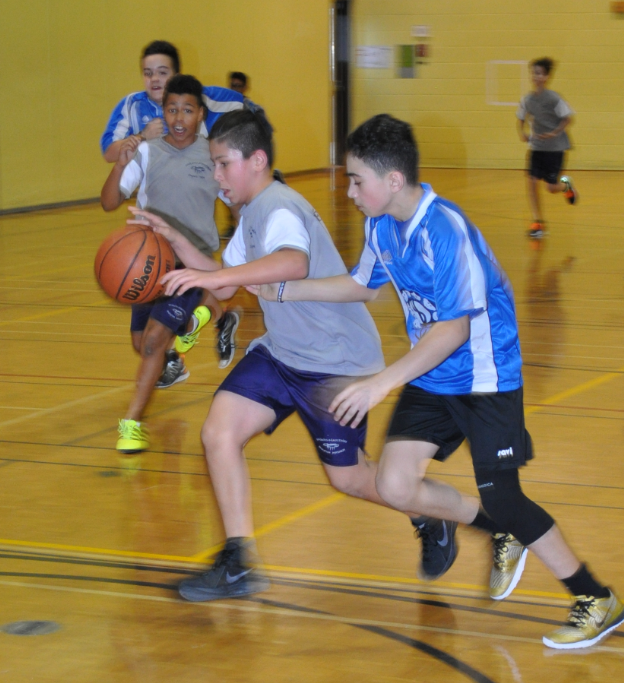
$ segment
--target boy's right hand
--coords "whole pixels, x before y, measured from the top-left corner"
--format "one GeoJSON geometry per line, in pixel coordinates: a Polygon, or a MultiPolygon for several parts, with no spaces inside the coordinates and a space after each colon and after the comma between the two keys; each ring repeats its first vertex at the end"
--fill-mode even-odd
{"type": "Polygon", "coordinates": [[[147,225],[153,229],[153,231],[164,236],[172,245],[175,250],[175,242],[180,233],[173,228],[163,219],[159,216],[148,211],[142,210],[135,206],[129,206],[128,209],[136,218],[127,220],[127,224],[147,225]]]}
{"type": "Polygon", "coordinates": [[[247,291],[267,301],[276,302],[279,288],[279,283],[273,283],[275,284],[252,285],[244,287],[247,291]]]}
{"type": "Polygon", "coordinates": [[[149,140],[160,137],[164,134],[164,123],[162,118],[158,117],[148,122],[148,123],[142,131],[143,137],[147,140],[149,140]]]}
{"type": "Polygon", "coordinates": [[[142,141],[141,136],[133,135],[125,139],[120,147],[119,156],[117,163],[121,166],[125,167],[132,161],[138,147],[142,141]]]}

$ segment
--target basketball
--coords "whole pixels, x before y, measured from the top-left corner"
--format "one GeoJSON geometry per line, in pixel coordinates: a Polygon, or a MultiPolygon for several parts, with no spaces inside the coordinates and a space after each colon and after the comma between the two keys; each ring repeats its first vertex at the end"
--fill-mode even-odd
{"type": "Polygon", "coordinates": [[[175,267],[175,254],[169,242],[150,228],[136,225],[124,227],[105,238],[96,254],[94,266],[96,279],[101,287],[110,297],[124,304],[145,303],[155,299],[163,294],[164,286],[160,284],[161,277],[175,267]]]}

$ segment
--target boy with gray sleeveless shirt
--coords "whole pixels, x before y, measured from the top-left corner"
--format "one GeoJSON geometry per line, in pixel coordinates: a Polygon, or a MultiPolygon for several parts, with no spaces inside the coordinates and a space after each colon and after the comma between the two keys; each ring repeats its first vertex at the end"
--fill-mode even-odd
{"type": "Polygon", "coordinates": [[[554,63],[550,58],[535,59],[530,65],[531,76],[535,89],[521,100],[516,116],[518,120],[518,132],[521,140],[529,144],[527,189],[533,221],[527,235],[532,239],[542,239],[545,232],[538,190],[539,180],[546,182],[549,193],[563,192],[568,203],[575,204],[578,200],[578,194],[569,176],[560,176],[566,150],[570,149],[570,142],[566,130],[574,112],[565,100],[557,93],[546,88],[554,63]],[[529,119],[531,126],[530,136],[525,131],[525,124],[529,119]]]}
{"type": "MultiPolygon", "coordinates": [[[[206,601],[255,593],[267,589],[268,581],[251,563],[253,528],[249,480],[242,448],[255,434],[273,432],[284,419],[296,411],[309,431],[331,484],[342,492],[384,505],[375,488],[376,463],[368,462],[363,451],[366,428],[364,421],[356,429],[338,424],[327,410],[334,396],[347,385],[384,368],[379,336],[369,313],[363,303],[281,302],[261,301],[267,333],[252,342],[248,352],[217,390],[201,434],[212,483],[227,535],[225,545],[206,574],[181,581],[178,592],[189,601],[206,601]]],[[[298,193],[271,178],[272,142],[270,130],[260,115],[247,111],[224,114],[210,133],[210,147],[216,178],[226,199],[242,205],[240,225],[223,255],[224,267],[200,253],[156,215],[139,212],[157,231],[165,235],[188,268],[163,277],[167,295],[181,294],[193,287],[206,287],[222,298],[230,298],[240,285],[255,293],[259,285],[303,278],[319,278],[348,273],[327,230],[314,208],[298,193]]]]}

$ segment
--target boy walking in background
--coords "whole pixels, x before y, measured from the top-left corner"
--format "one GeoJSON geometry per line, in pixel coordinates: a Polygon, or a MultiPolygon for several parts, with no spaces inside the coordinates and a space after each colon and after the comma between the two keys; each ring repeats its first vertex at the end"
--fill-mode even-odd
{"type": "Polygon", "coordinates": [[[546,87],[554,67],[554,61],[548,58],[541,58],[531,62],[530,69],[534,90],[523,98],[517,111],[518,131],[521,140],[529,144],[527,189],[533,221],[528,234],[531,239],[541,239],[545,232],[538,187],[540,181],[544,181],[549,192],[555,193],[563,192],[568,203],[575,204],[578,200],[578,195],[569,176],[559,176],[563,165],[565,151],[570,148],[570,143],[566,130],[571,121],[573,111],[560,95],[546,87]],[[526,123],[530,123],[530,135],[526,131],[526,123]]]}

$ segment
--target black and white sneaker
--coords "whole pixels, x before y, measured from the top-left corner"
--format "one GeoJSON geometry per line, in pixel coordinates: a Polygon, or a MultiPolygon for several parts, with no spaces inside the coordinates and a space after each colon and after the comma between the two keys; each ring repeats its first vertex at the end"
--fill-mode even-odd
{"type": "Polygon", "coordinates": [[[238,539],[229,539],[222,550],[216,557],[211,569],[200,576],[183,580],[178,587],[179,594],[188,601],[199,602],[238,597],[248,595],[267,590],[270,585],[268,578],[262,574],[254,567],[247,564],[244,558],[245,548],[238,539]]]}
{"type": "Polygon", "coordinates": [[[215,325],[218,331],[217,342],[217,351],[220,359],[218,365],[220,369],[226,368],[233,360],[236,349],[236,344],[235,335],[240,323],[241,313],[241,309],[237,307],[230,310],[224,311],[224,313],[215,325]]]}
{"type": "Polygon", "coordinates": [[[183,358],[179,356],[173,348],[166,351],[165,365],[162,373],[154,388],[160,389],[167,388],[179,382],[186,380],[191,375],[185,366],[183,358]]]}
{"type": "Polygon", "coordinates": [[[422,580],[430,581],[438,579],[448,571],[457,557],[458,547],[455,537],[457,522],[435,519],[423,516],[418,518],[410,519],[415,530],[415,535],[420,537],[422,544],[421,564],[417,571],[417,576],[422,580]]]}

